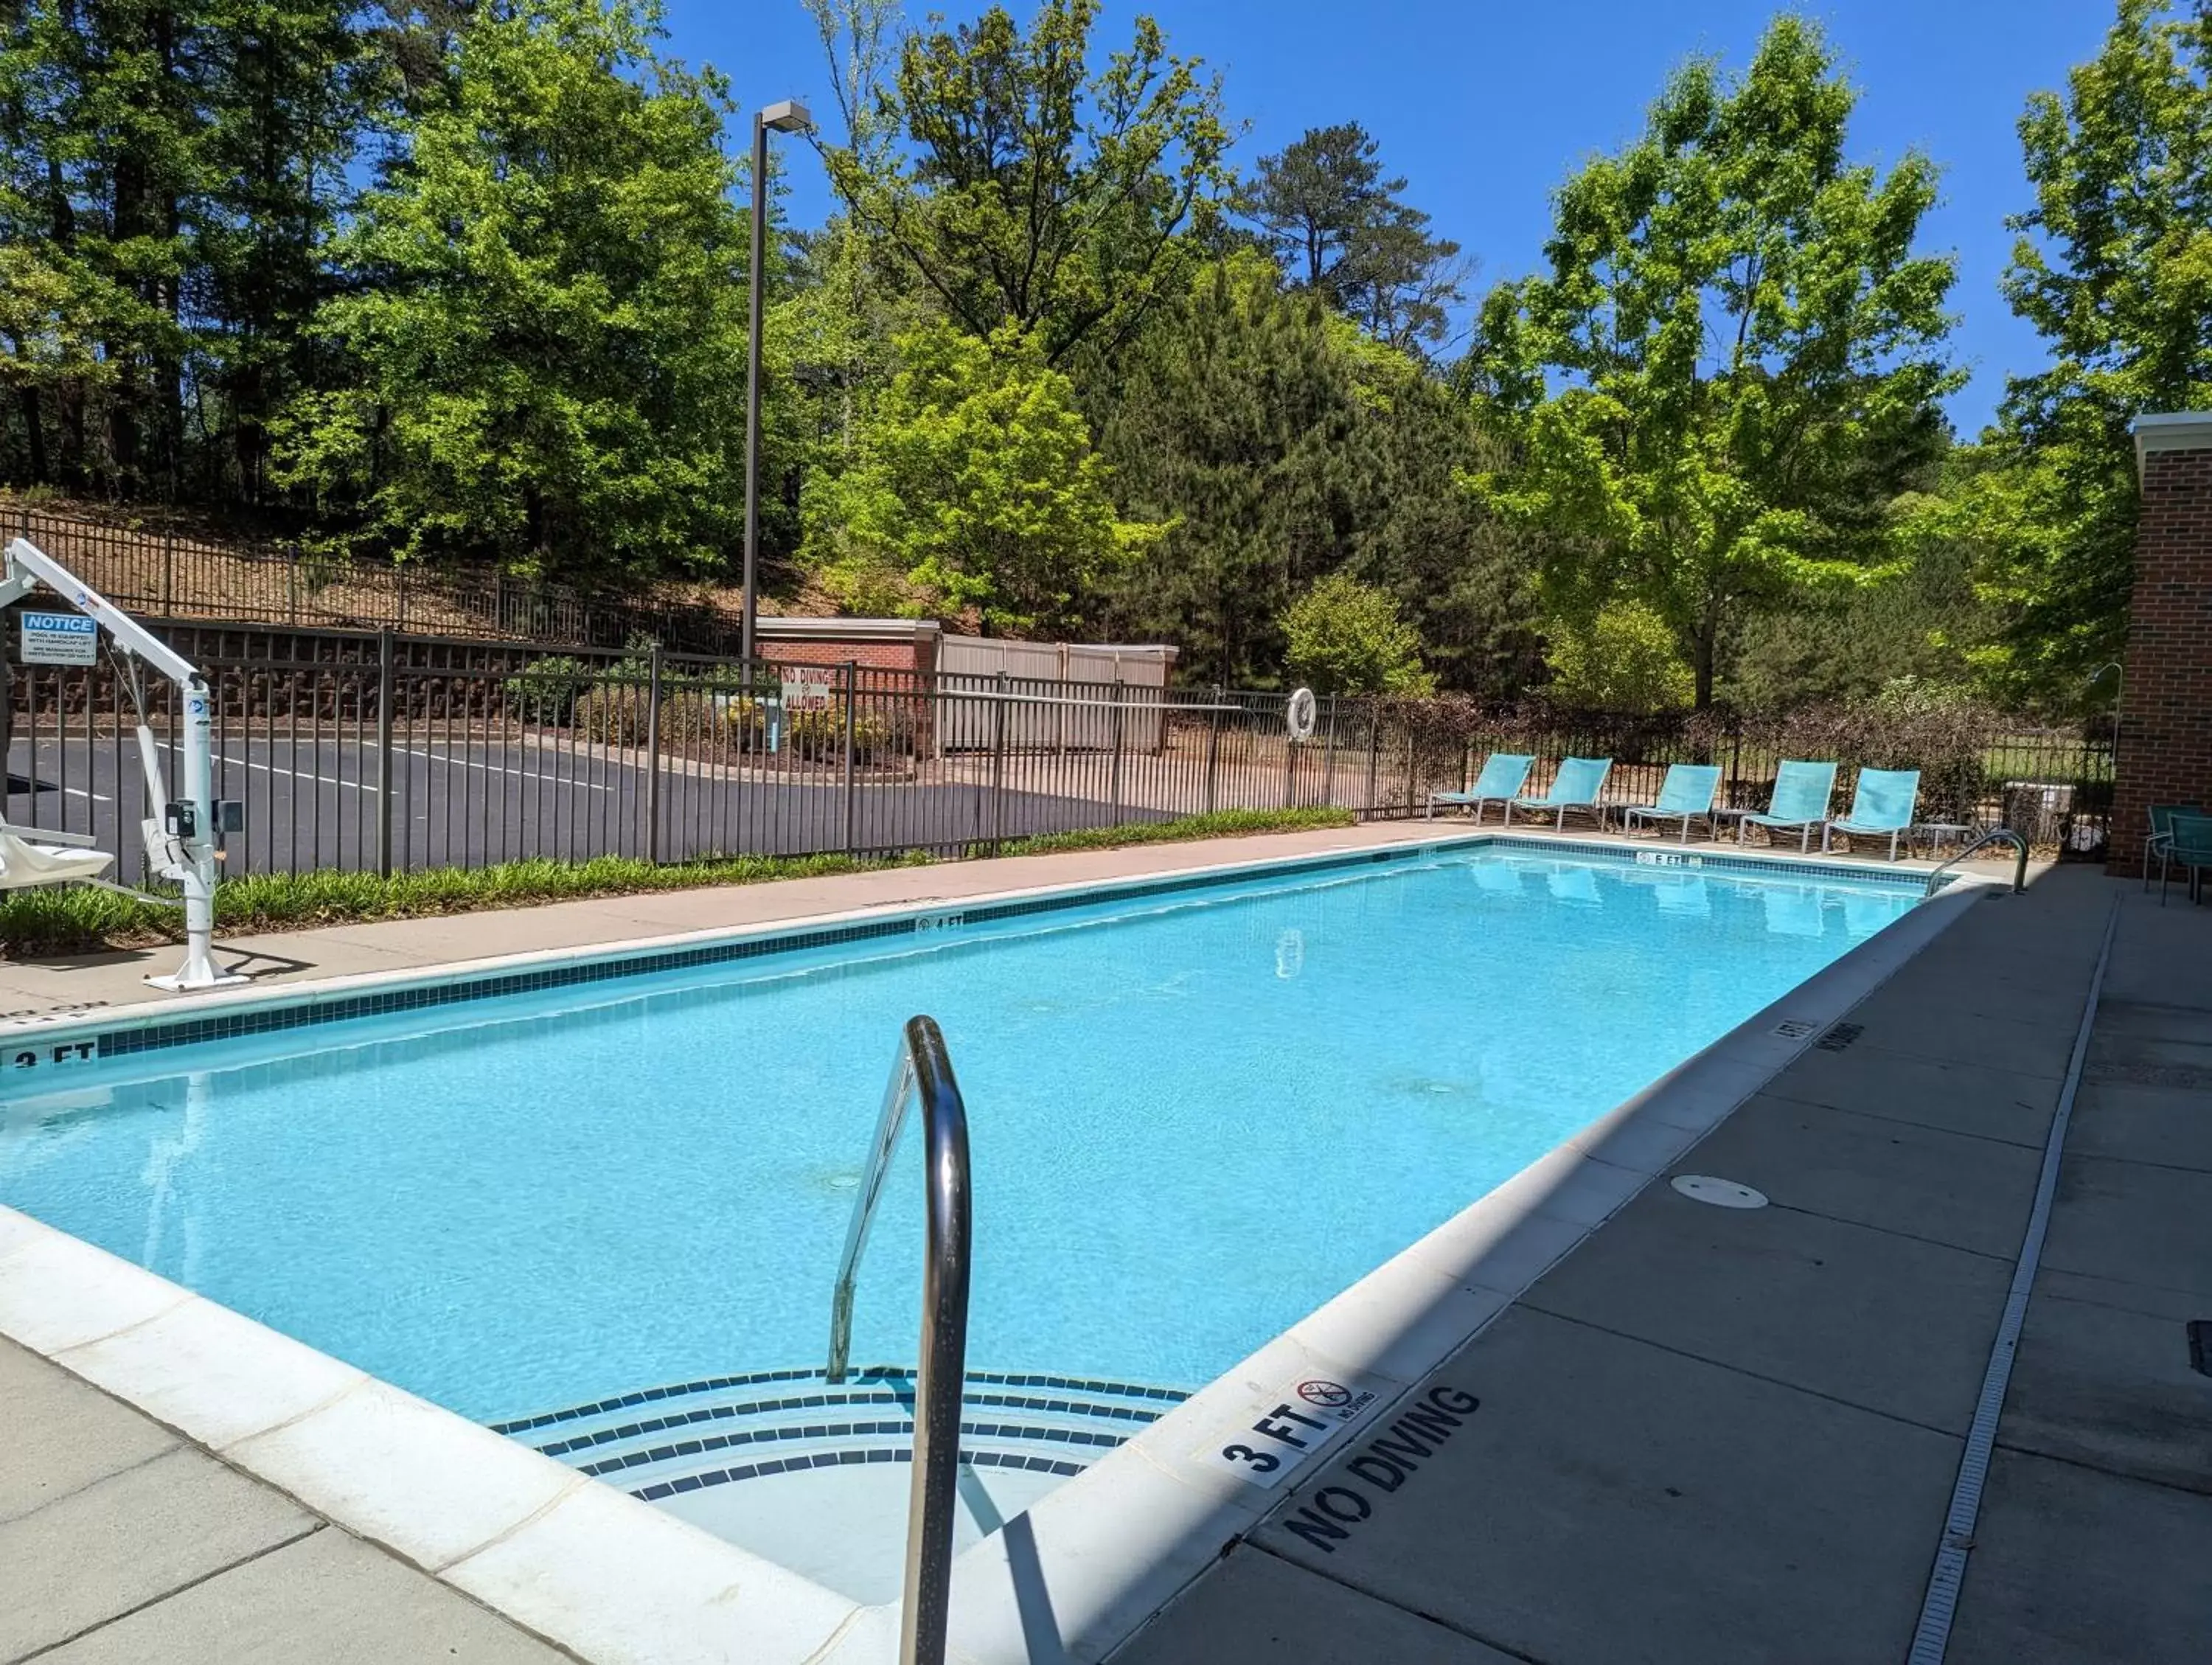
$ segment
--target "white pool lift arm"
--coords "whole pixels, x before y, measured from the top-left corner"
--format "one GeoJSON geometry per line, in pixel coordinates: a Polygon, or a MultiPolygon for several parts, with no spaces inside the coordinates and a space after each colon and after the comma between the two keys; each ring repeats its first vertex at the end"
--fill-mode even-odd
{"type": "Polygon", "coordinates": [[[146,847],[153,870],[182,886],[187,941],[184,963],[173,975],[148,979],[157,987],[183,992],[244,982],[246,979],[217,967],[212,954],[215,892],[218,872],[211,744],[211,702],[206,680],[197,666],[29,541],[17,537],[6,544],[4,574],[0,575],[0,608],[21,599],[41,582],[108,631],[120,651],[150,665],[178,685],[183,702],[183,797],[170,800],[153,735],[140,711],[137,735],[149,811],[144,826],[146,847]]]}

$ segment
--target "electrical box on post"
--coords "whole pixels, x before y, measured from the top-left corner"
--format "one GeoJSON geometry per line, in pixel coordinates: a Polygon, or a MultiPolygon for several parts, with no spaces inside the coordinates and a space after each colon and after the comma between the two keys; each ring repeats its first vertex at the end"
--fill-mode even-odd
{"type": "Polygon", "coordinates": [[[215,832],[219,835],[243,832],[246,825],[245,805],[242,800],[217,800],[213,806],[216,818],[215,832]]]}
{"type": "Polygon", "coordinates": [[[173,801],[167,804],[165,810],[165,829],[171,836],[188,841],[197,836],[196,805],[189,802],[173,801]]]}

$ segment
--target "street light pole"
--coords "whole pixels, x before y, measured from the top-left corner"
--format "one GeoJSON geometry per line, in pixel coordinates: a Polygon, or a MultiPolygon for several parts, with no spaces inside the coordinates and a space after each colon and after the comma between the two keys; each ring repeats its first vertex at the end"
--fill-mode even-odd
{"type": "Polygon", "coordinates": [[[755,654],[757,604],[758,484],[761,411],[761,381],[768,207],[768,131],[808,131],[812,125],[805,107],[788,99],[763,107],[754,115],[752,137],[749,343],[747,372],[741,658],[749,663],[755,654]]]}

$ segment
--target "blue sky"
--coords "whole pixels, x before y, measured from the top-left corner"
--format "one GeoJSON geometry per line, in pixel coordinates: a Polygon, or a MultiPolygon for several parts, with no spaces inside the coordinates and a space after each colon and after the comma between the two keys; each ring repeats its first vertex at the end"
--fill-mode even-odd
{"type": "MultiPolygon", "coordinates": [[[[1385,165],[1408,178],[1407,197],[1481,261],[1476,288],[1534,268],[1548,228],[1548,193],[1581,158],[1629,140],[1669,67],[1695,52],[1741,63],[1776,7],[1766,0],[1155,0],[1148,8],[1108,0],[1099,39],[1122,44],[1135,11],[1151,9],[1177,52],[1200,56],[1223,73],[1231,117],[1249,125],[1237,154],[1242,165],[1294,139],[1308,126],[1357,118],[1378,137],[1385,165]]],[[[2043,356],[2037,336],[2011,315],[1996,286],[2012,244],[2003,217],[2027,205],[2014,124],[2029,91],[2060,87],[2069,66],[2094,54],[2113,13],[2110,0],[1836,0],[1802,9],[1824,24],[1863,94],[1852,140],[1857,158],[1882,164],[1917,146],[1943,167],[1943,202],[1925,228],[1927,246],[1959,255],[1957,355],[1974,379],[1952,402],[1953,418],[1969,436],[1990,416],[2008,374],[2039,368],[2043,356]]],[[[823,114],[833,108],[827,71],[800,0],[669,0],[670,52],[726,72],[741,106],[795,95],[823,114]]],[[[789,212],[812,222],[829,206],[817,163],[796,156],[789,212]]],[[[950,17],[973,16],[980,0],[939,0],[950,17]]]]}

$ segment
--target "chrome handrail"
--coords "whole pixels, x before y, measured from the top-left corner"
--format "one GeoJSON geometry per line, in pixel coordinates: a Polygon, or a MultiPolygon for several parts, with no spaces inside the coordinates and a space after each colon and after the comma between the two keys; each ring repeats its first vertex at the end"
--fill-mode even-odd
{"type": "Polygon", "coordinates": [[[965,1108],[938,1024],[929,1016],[915,1016],[904,1026],[862,1183],[855,1201],[833,1297],[828,1382],[841,1383],[848,1374],[855,1280],[890,1158],[899,1142],[908,1099],[918,1095],[921,1103],[927,1215],[922,1328],[915,1395],[915,1429],[902,1624],[901,1665],[942,1665],[945,1650],[969,1305],[971,1194],[965,1108]]]}
{"type": "Polygon", "coordinates": [[[1986,845],[1996,842],[2008,842],[2016,850],[2017,855],[2013,890],[2015,894],[2024,893],[2027,867],[2029,858],[2029,845],[2022,836],[2008,828],[1996,828],[1982,833],[1929,873],[1923,896],[1932,896],[1937,889],[1936,882],[1946,871],[1986,845]]]}

